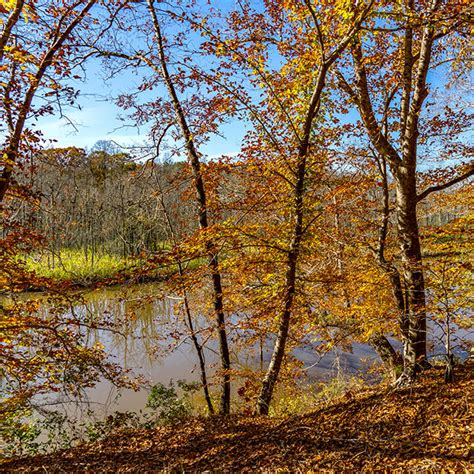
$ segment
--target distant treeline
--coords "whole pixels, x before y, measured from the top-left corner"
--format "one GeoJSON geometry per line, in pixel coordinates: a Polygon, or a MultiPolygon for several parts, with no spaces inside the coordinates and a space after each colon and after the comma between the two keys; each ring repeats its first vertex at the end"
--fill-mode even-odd
{"type": "Polygon", "coordinates": [[[155,252],[163,248],[168,239],[168,225],[165,219],[170,218],[174,228],[190,231],[194,220],[188,216],[193,212],[192,206],[181,196],[185,190],[182,163],[142,163],[135,161],[126,153],[95,150],[88,153],[78,148],[49,149],[37,157],[29,175],[29,181],[38,199],[39,207],[23,204],[19,212],[22,221],[31,225],[47,237],[49,250],[56,251],[63,249],[82,249],[87,257],[93,259],[99,252],[124,256],[135,256],[144,252],[155,252]]]}
{"type": "MultiPolygon", "coordinates": [[[[158,252],[168,245],[170,224],[178,235],[189,235],[195,230],[194,203],[189,197],[190,177],[184,162],[142,162],[129,154],[120,151],[104,141],[87,153],[84,149],[74,147],[48,149],[37,156],[26,177],[26,184],[32,188],[38,200],[35,207],[23,202],[17,213],[21,221],[40,231],[47,238],[49,250],[54,254],[66,249],[82,250],[86,258],[93,262],[97,255],[106,254],[128,257],[158,252]]],[[[420,220],[422,226],[443,225],[458,215],[432,206],[428,201],[423,203],[423,215],[420,220]]],[[[378,189],[372,189],[372,199],[377,199],[378,189]]],[[[459,215],[465,213],[461,208],[459,215]]]]}

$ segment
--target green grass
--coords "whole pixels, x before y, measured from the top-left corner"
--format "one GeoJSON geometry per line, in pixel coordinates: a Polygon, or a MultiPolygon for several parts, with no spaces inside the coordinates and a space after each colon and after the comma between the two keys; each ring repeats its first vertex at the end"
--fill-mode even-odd
{"type": "Polygon", "coordinates": [[[117,272],[131,269],[139,264],[141,260],[134,258],[125,258],[108,254],[96,254],[92,261],[90,253],[86,259],[85,253],[81,250],[75,250],[65,249],[55,254],[54,261],[51,253],[45,252],[41,254],[27,256],[26,261],[28,269],[36,272],[38,276],[50,278],[58,280],[89,281],[94,281],[102,279],[112,278],[117,272]]]}
{"type": "MultiPolygon", "coordinates": [[[[147,262],[139,258],[125,257],[103,253],[96,254],[92,261],[90,252],[87,259],[83,250],[64,249],[54,255],[46,251],[40,254],[26,256],[26,269],[33,271],[39,276],[61,281],[72,281],[76,283],[86,285],[116,277],[118,273],[122,272],[131,276],[140,274],[141,267],[147,262]]],[[[166,267],[143,271],[143,277],[154,278],[178,272],[178,264],[173,264],[166,267]]],[[[187,270],[193,269],[203,264],[203,259],[196,258],[184,265],[187,270]]]]}

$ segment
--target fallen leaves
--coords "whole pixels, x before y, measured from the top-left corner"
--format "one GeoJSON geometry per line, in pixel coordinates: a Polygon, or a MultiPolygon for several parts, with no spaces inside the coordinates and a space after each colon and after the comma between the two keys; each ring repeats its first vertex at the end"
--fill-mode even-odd
{"type": "Polygon", "coordinates": [[[451,385],[442,383],[442,369],[431,369],[413,388],[396,390],[380,387],[361,393],[349,400],[342,398],[331,405],[303,415],[286,418],[250,417],[239,416],[190,419],[182,424],[171,427],[120,433],[101,443],[89,444],[52,455],[12,460],[0,466],[2,472],[72,471],[77,472],[214,472],[240,472],[269,471],[287,472],[356,471],[426,471],[467,472],[473,467],[470,461],[470,439],[472,435],[472,408],[469,398],[473,391],[472,363],[457,369],[457,381],[451,385]]]}

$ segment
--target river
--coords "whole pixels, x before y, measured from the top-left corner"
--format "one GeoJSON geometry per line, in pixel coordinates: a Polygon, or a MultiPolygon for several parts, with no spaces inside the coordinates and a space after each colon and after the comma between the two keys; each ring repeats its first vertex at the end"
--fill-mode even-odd
{"type": "MultiPolygon", "coordinates": [[[[79,314],[97,317],[106,314],[129,322],[120,327],[120,333],[98,330],[87,333],[88,343],[101,342],[115,362],[137,375],[141,375],[148,381],[148,385],[160,382],[166,385],[171,381],[183,379],[189,382],[199,380],[196,354],[189,338],[183,341],[183,336],[187,331],[184,323],[175,310],[180,299],[170,296],[162,298],[160,283],[124,287],[102,288],[84,294],[84,303],[75,305],[72,310],[79,314]]],[[[378,357],[368,344],[353,343],[350,350],[333,350],[323,355],[318,352],[315,344],[308,344],[293,351],[293,356],[302,362],[302,372],[306,374],[305,380],[310,383],[329,379],[339,374],[347,376],[359,373],[365,374],[371,365],[378,361],[378,357]]],[[[89,405],[97,414],[106,414],[116,410],[121,411],[137,411],[145,406],[148,393],[146,384],[142,390],[117,389],[104,379],[88,392],[89,405]]],[[[261,355],[265,366],[270,357],[271,344],[267,343],[263,348],[255,347],[256,351],[244,351],[239,349],[231,354],[234,367],[239,368],[251,367],[258,368],[261,363],[261,355]]],[[[211,343],[206,345],[205,354],[211,377],[215,369],[217,358],[215,345],[211,343]]],[[[473,339],[464,330],[458,337],[473,339]]],[[[400,342],[390,339],[394,346],[400,348],[400,342]]],[[[29,298],[43,298],[43,295],[28,295],[29,298]]],[[[47,306],[42,306],[42,311],[47,314],[47,306]]],[[[197,394],[197,403],[202,402],[197,394]]],[[[205,327],[201,324],[205,334],[205,327]]]]}

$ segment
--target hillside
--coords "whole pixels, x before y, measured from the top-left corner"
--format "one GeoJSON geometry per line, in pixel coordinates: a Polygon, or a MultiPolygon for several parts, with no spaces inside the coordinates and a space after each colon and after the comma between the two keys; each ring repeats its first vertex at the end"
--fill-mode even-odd
{"type": "Polygon", "coordinates": [[[306,414],[285,419],[235,416],[229,418],[193,419],[179,426],[158,428],[154,430],[120,433],[100,443],[86,445],[53,455],[15,460],[1,466],[1,472],[155,472],[159,471],[176,472],[231,472],[278,471],[305,472],[312,470],[333,470],[337,472],[370,469],[431,471],[443,468],[455,472],[467,472],[474,467],[470,461],[469,443],[472,432],[472,407],[470,401],[474,386],[472,373],[473,363],[457,368],[457,381],[452,384],[443,384],[440,369],[434,369],[412,388],[395,390],[385,388],[346,395],[333,403],[306,414]]]}

